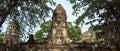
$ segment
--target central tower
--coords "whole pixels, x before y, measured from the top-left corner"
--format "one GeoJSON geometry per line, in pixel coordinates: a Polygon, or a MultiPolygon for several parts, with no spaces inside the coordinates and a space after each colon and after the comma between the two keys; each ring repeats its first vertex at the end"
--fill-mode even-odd
{"type": "Polygon", "coordinates": [[[58,4],[53,13],[52,22],[51,29],[48,35],[48,46],[49,48],[53,48],[58,47],[59,48],[60,47],[67,48],[68,47],[70,43],[69,38],[67,31],[67,25],[66,18],[67,20],[66,16],[66,12],[64,8],[59,4],[59,6],[58,4]]]}

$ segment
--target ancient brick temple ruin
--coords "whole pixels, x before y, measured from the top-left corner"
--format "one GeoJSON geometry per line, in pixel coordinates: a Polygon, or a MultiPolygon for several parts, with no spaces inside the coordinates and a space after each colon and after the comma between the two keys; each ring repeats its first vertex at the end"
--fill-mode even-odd
{"type": "Polygon", "coordinates": [[[67,35],[69,35],[67,31],[66,22],[67,24],[66,19],[67,19],[66,16],[66,12],[63,7],[59,4],[54,11],[52,19],[52,26],[48,36],[48,47],[51,48],[68,48],[70,45],[69,36],[67,35]]]}
{"type": "Polygon", "coordinates": [[[66,19],[67,21],[66,12],[63,7],[59,4],[59,6],[58,4],[55,10],[54,9],[52,20],[51,29],[48,35],[48,42],[35,42],[34,37],[33,35],[30,35],[28,42],[24,43],[20,43],[19,40],[19,27],[17,23],[16,25],[17,20],[14,20],[9,24],[5,34],[5,37],[3,43],[0,43],[0,51],[111,51],[109,47],[103,45],[106,43],[102,42],[70,42],[69,36],[71,35],[66,32],[68,32],[67,29],[66,25],[67,25],[66,19]]]}
{"type": "Polygon", "coordinates": [[[20,31],[18,23],[16,19],[13,19],[9,24],[6,30],[5,34],[5,38],[3,39],[3,43],[8,44],[12,44],[10,43],[14,44],[18,44],[19,42],[19,31],[20,31]]]}

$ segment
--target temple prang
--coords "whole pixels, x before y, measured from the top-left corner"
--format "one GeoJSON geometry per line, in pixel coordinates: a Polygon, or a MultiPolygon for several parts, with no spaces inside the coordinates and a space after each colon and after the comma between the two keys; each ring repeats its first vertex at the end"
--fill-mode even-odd
{"type": "Polygon", "coordinates": [[[52,48],[59,47],[57,48],[62,47],[64,48],[65,46],[66,48],[71,45],[70,44],[69,36],[67,35],[70,35],[66,32],[68,32],[67,29],[67,21],[65,20],[67,20],[66,16],[66,12],[64,8],[63,8],[61,4],[57,5],[57,6],[54,11],[53,14],[52,20],[52,24],[51,29],[48,36],[48,47],[50,48],[52,48]]]}
{"type": "Polygon", "coordinates": [[[19,42],[19,37],[20,39],[19,35],[20,27],[17,20],[16,19],[12,19],[12,20],[9,24],[6,30],[5,34],[5,38],[3,39],[3,43],[8,44],[18,44],[19,42]]]}
{"type": "MultiPolygon", "coordinates": [[[[4,40],[3,38],[3,43],[6,44],[6,48],[7,46],[6,51],[14,51],[19,50],[17,48],[19,47],[17,46],[19,43],[19,38],[20,40],[19,34],[20,36],[19,32],[20,34],[20,27],[18,21],[16,19],[12,19],[12,20],[9,24],[6,30],[4,40]]],[[[4,48],[3,47],[3,49],[4,49],[4,48]]]]}

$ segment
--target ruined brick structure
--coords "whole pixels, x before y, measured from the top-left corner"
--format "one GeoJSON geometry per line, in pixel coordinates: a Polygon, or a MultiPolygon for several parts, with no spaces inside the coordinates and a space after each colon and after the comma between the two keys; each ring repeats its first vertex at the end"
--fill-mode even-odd
{"type": "Polygon", "coordinates": [[[4,37],[3,43],[6,43],[4,44],[9,43],[7,44],[11,43],[14,44],[18,44],[19,40],[19,30],[20,32],[19,27],[17,20],[15,19],[13,19],[9,24],[6,30],[5,35],[5,39],[4,37]]]}
{"type": "Polygon", "coordinates": [[[58,47],[63,48],[68,47],[70,44],[69,37],[67,32],[67,28],[66,25],[67,27],[66,22],[67,24],[66,19],[66,13],[63,7],[59,4],[60,5],[57,5],[56,9],[54,11],[52,19],[52,26],[48,36],[48,47],[51,48],[60,48],[58,47]]]}
{"type": "Polygon", "coordinates": [[[17,48],[16,49],[14,45],[16,45],[19,44],[19,31],[21,30],[19,29],[19,24],[18,24],[18,21],[16,19],[12,19],[12,21],[9,24],[6,30],[4,39],[3,39],[3,43],[6,44],[6,50],[8,50],[9,49],[9,51],[12,51],[12,49],[17,50],[17,48]],[[14,48],[13,48],[14,47],[14,48]]]}

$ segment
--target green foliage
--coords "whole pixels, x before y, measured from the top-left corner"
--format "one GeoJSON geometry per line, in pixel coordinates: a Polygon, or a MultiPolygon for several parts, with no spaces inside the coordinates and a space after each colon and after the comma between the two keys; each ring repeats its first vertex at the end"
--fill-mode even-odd
{"type": "MultiPolygon", "coordinates": [[[[73,8],[74,12],[72,13],[76,14],[80,13],[81,8],[82,9],[85,11],[81,16],[80,14],[77,20],[76,19],[76,23],[77,25],[84,24],[91,24],[91,27],[93,27],[95,31],[100,30],[102,31],[104,28],[108,23],[116,21],[120,19],[119,15],[120,17],[120,0],[75,0],[77,1],[73,1],[75,2],[71,4],[73,4],[73,8]],[[86,17],[89,21],[87,22],[85,22],[86,17]],[[96,25],[93,24],[96,22],[98,22],[98,24],[96,25]]],[[[100,36],[101,31],[100,33],[98,32],[96,32],[99,34],[98,36],[100,36]]],[[[68,0],[70,1],[72,0],[68,0]]],[[[102,34],[101,36],[103,36],[102,34]]]]}
{"type": "Polygon", "coordinates": [[[70,3],[75,3],[76,0],[70,0],[70,3]]]}
{"type": "Polygon", "coordinates": [[[98,24],[93,26],[92,26],[88,29],[92,28],[93,30],[94,32],[95,30],[96,37],[95,35],[96,39],[104,38],[103,37],[103,30],[105,26],[105,24],[98,24]]]}
{"type": "Polygon", "coordinates": [[[53,6],[55,5],[55,2],[52,0],[28,0],[30,1],[24,0],[1,0],[0,3],[0,28],[1,26],[5,21],[9,22],[11,20],[15,18],[18,22],[20,26],[20,30],[23,31],[20,33],[25,34],[27,33],[27,30],[25,30],[29,28],[29,32],[32,32],[35,27],[39,24],[40,25],[42,20],[43,22],[45,18],[48,17],[49,17],[49,15],[50,11],[54,11],[47,5],[50,4],[53,6]]]}
{"type": "Polygon", "coordinates": [[[83,23],[86,24],[85,19],[88,18],[86,19],[91,20],[87,22],[87,24],[91,24],[92,25],[91,27],[95,28],[95,31],[100,30],[103,32],[97,32],[96,38],[101,38],[105,40],[103,41],[106,41],[116,46],[116,48],[118,51],[120,50],[119,48],[120,46],[118,46],[120,43],[116,43],[120,41],[120,39],[118,38],[120,35],[119,36],[120,32],[118,31],[120,28],[119,29],[120,25],[119,27],[120,23],[120,16],[119,18],[120,14],[120,0],[77,0],[73,3],[71,4],[73,4],[73,8],[74,12],[72,13],[76,14],[80,13],[80,9],[81,11],[80,7],[81,9],[82,7],[85,12],[81,15],[80,14],[77,20],[76,19],[76,24],[78,25],[83,23]],[[96,25],[94,25],[94,22],[98,22],[98,24],[96,25]],[[119,28],[116,28],[117,27],[119,28]]]}
{"type": "Polygon", "coordinates": [[[1,32],[0,34],[0,43],[3,42],[3,36],[4,36],[1,32]]]}
{"type": "MultiPolygon", "coordinates": [[[[47,36],[50,30],[51,25],[51,21],[47,21],[43,23],[42,23],[40,27],[41,29],[36,32],[35,35],[35,39],[39,42],[44,42],[45,41],[46,43],[47,39],[47,36]]],[[[67,25],[69,36],[70,34],[70,39],[74,41],[76,41],[80,40],[80,38],[81,32],[80,27],[76,26],[73,26],[71,22],[69,22],[67,23],[68,27],[67,25]]]]}
{"type": "Polygon", "coordinates": [[[68,31],[70,35],[70,39],[74,42],[75,41],[79,41],[80,40],[81,30],[79,26],[73,26],[71,22],[68,22],[67,25],[68,31]]]}
{"type": "MultiPolygon", "coordinates": [[[[105,24],[106,23],[110,21],[114,21],[115,19],[119,19],[120,12],[119,14],[120,8],[120,1],[118,0],[75,0],[77,1],[73,1],[75,2],[71,4],[73,4],[73,8],[74,12],[72,13],[76,14],[80,13],[80,9],[83,9],[85,11],[81,16],[80,14],[77,20],[76,19],[76,24],[78,24],[78,25],[82,23],[86,23],[84,22],[85,20],[83,19],[87,18],[92,21],[88,23],[92,24],[96,21],[100,22],[98,23],[100,24],[104,23],[102,22],[103,20],[105,24]],[[98,17],[97,19],[95,18],[98,17]]],[[[70,1],[72,0],[68,0],[70,1]]]]}
{"type": "Polygon", "coordinates": [[[36,32],[35,34],[35,38],[37,42],[46,42],[47,40],[47,36],[50,30],[51,25],[51,21],[47,21],[43,23],[42,23],[40,27],[41,29],[36,32]]]}
{"type": "Polygon", "coordinates": [[[40,27],[41,27],[41,30],[43,30],[42,33],[49,32],[51,25],[51,21],[49,21],[51,20],[47,21],[43,23],[42,23],[40,27]]]}
{"type": "Polygon", "coordinates": [[[42,30],[38,30],[35,34],[35,40],[38,42],[42,42],[46,41],[45,38],[47,38],[43,36],[46,36],[40,31],[42,30]]]}

